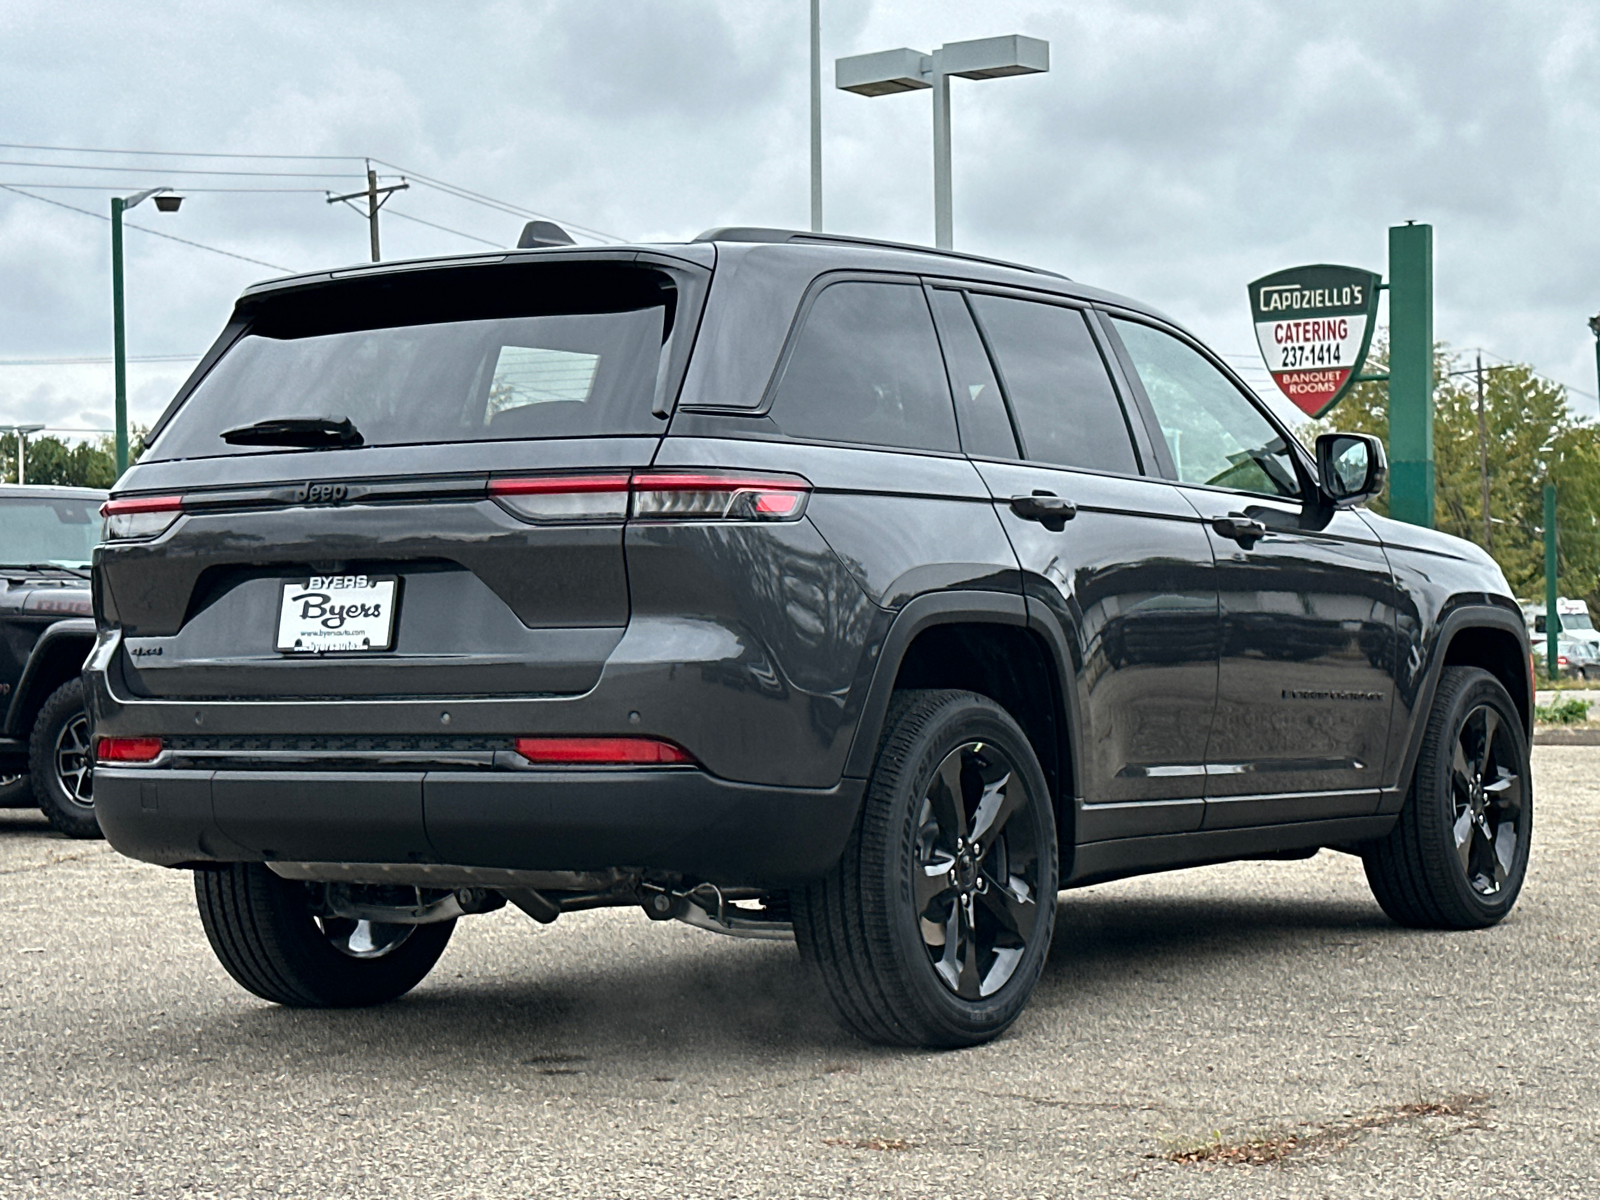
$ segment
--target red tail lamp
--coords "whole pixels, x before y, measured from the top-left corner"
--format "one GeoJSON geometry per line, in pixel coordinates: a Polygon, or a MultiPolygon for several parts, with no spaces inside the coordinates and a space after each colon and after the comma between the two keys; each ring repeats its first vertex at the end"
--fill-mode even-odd
{"type": "Polygon", "coordinates": [[[104,763],[135,763],[150,762],[161,754],[163,747],[162,739],[158,737],[102,737],[97,740],[95,754],[97,761],[104,763]]]}
{"type": "Polygon", "coordinates": [[[523,737],[515,739],[515,750],[532,763],[559,765],[688,765],[694,762],[693,758],[679,746],[663,740],[637,737],[523,737]]]}

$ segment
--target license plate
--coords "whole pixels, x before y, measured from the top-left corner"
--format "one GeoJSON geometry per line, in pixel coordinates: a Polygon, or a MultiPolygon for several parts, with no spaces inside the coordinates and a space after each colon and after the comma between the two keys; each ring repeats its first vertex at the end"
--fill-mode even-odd
{"type": "Polygon", "coordinates": [[[282,653],[316,653],[389,650],[392,645],[398,578],[361,575],[339,575],[284,582],[278,614],[276,649],[282,653]]]}

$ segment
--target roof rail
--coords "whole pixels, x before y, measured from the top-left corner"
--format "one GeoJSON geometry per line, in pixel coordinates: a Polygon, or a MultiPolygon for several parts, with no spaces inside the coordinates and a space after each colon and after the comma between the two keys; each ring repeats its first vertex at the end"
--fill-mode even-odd
{"type": "Polygon", "coordinates": [[[976,262],[1060,278],[1068,278],[1058,272],[1003,260],[945,249],[848,235],[759,227],[718,227],[706,231],[693,238],[695,242],[729,241],[727,242],[833,244],[897,250],[976,262]]]}

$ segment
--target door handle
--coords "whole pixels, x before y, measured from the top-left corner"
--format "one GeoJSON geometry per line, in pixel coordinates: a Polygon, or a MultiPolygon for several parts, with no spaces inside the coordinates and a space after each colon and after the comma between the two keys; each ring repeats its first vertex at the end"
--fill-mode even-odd
{"type": "Polygon", "coordinates": [[[1267,534],[1267,527],[1260,521],[1240,516],[1215,517],[1211,522],[1212,528],[1220,535],[1236,541],[1246,550],[1251,549],[1255,543],[1267,534]]]}
{"type": "Polygon", "coordinates": [[[1023,519],[1037,521],[1053,532],[1061,532],[1065,522],[1074,519],[1078,513],[1076,504],[1047,491],[1035,490],[1032,494],[1011,496],[1009,503],[1012,511],[1023,519]]]}

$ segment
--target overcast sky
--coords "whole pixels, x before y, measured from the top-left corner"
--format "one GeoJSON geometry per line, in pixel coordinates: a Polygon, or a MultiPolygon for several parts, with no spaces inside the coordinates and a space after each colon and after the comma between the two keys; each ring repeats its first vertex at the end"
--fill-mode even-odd
{"type": "MultiPolygon", "coordinates": [[[[1155,303],[1261,382],[1244,288],[1251,278],[1297,263],[1335,261],[1385,271],[1386,228],[1409,218],[1435,226],[1436,336],[1532,365],[1570,387],[1575,410],[1596,413],[1595,343],[1584,322],[1600,308],[1600,9],[1593,1],[1381,0],[968,2],[823,0],[825,197],[828,229],[915,242],[932,241],[930,100],[926,91],[867,100],[831,87],[834,57],[1011,32],[1050,40],[1048,75],[952,84],[956,246],[1047,267],[1155,303]]],[[[683,240],[717,224],[805,227],[809,221],[807,0],[549,0],[520,3],[53,3],[7,0],[0,7],[0,143],[127,150],[356,156],[342,161],[210,160],[0,148],[0,182],[102,215],[111,196],[171,182],[189,197],[175,216],[140,205],[130,222],[296,271],[366,259],[365,222],[322,192],[363,186],[361,155],[383,160],[386,178],[408,170],[628,240],[683,240]],[[314,172],[334,178],[181,173],[197,169],[314,172]],[[260,194],[201,188],[301,188],[260,194]]],[[[0,421],[40,421],[68,430],[111,426],[110,363],[25,365],[29,360],[110,359],[109,231],[106,222],[0,189],[0,421]]],[[[128,230],[129,355],[197,356],[213,338],[243,285],[280,272],[128,230]]],[[[512,245],[524,219],[417,184],[396,197],[382,227],[386,259],[485,247],[406,217],[512,245]]],[[[188,370],[189,362],[135,362],[130,371],[133,420],[151,422],[188,370]]]]}

